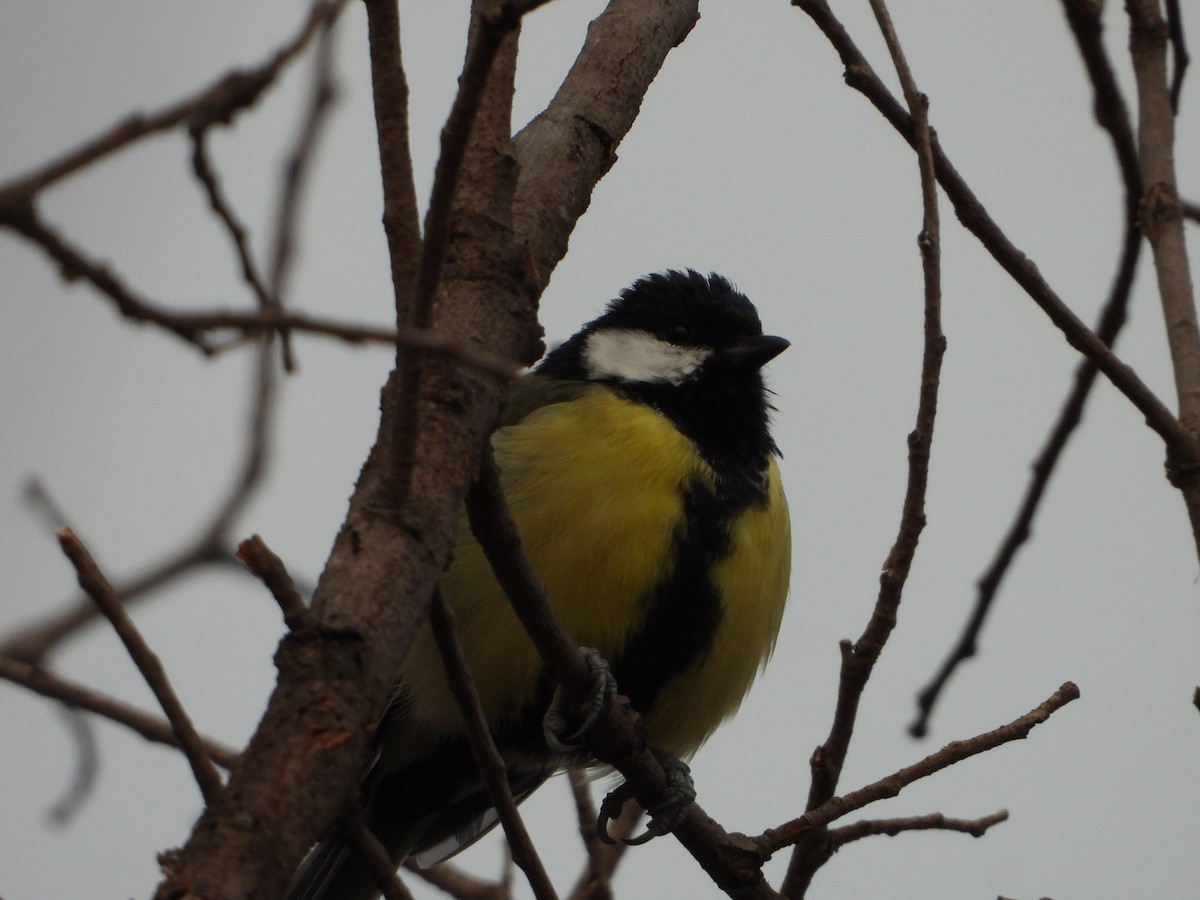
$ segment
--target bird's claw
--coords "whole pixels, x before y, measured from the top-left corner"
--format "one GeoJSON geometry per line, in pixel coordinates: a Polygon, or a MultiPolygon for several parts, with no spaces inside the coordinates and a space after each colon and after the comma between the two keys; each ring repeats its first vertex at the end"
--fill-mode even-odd
{"type": "MultiPolygon", "coordinates": [[[[656,837],[670,833],[681,824],[696,796],[695,786],[687,764],[675,757],[662,751],[654,750],[668,778],[662,801],[647,810],[651,818],[645,830],[638,836],[622,840],[627,846],[643,845],[656,837]]],[[[626,802],[633,797],[633,792],[628,783],[623,783],[604,798],[600,808],[596,829],[599,839],[608,845],[617,843],[608,832],[608,825],[619,816],[626,802]]]]}
{"type": "Polygon", "coordinates": [[[579,648],[588,662],[592,678],[592,689],[583,704],[579,707],[559,686],[556,690],[550,705],[543,719],[543,732],[546,743],[552,749],[561,753],[574,753],[582,748],[581,738],[608,708],[617,690],[617,685],[609,665],[597,649],[590,648],[579,648]],[[583,718],[579,727],[569,734],[565,734],[567,727],[567,711],[578,714],[583,718]]]}

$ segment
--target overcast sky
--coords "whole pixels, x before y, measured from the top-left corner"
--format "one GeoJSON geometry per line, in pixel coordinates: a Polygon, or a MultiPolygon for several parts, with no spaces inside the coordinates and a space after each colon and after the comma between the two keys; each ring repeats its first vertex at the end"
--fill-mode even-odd
{"type": "MultiPolygon", "coordinates": [[[[959,765],[862,814],[981,816],[1006,807],[1012,817],[980,840],[938,832],[874,838],[846,847],[815,879],[811,897],[951,898],[1194,897],[1200,878],[1200,719],[1190,697],[1199,680],[1197,562],[1181,500],[1162,477],[1162,446],[1114,389],[1100,383],[983,638],[982,654],[955,679],[924,743],[907,737],[914,695],[938,666],[973,600],[973,587],[1009,521],[1077,361],[1057,331],[941,205],[947,342],[925,531],[895,632],[866,694],[841,788],[862,786],[942,746],[1012,720],[1073,678],[1083,697],[1021,741],[959,765]]],[[[879,567],[896,533],[920,361],[920,202],[915,157],[867,102],[843,84],[839,59],[804,14],[779,2],[704,4],[697,28],[669,58],[542,299],[547,338],[561,341],[638,275],[682,265],[726,273],[758,304],[766,328],[794,344],[769,367],[795,534],[793,591],[774,660],[740,713],[695,758],[700,802],[729,829],[755,833],[802,813],[811,751],[827,734],[835,697],[839,639],[859,635],[875,599],[879,567]]],[[[0,628],[6,630],[67,602],[74,579],[45,522],[21,500],[26,478],[43,481],[114,581],[129,577],[192,537],[232,481],[242,446],[252,354],[228,353],[210,362],[159,329],[128,324],[88,287],[65,285],[38,251],[0,232],[0,628]]],[[[1121,191],[1110,147],[1090,117],[1090,90],[1057,3],[962,3],[895,4],[896,25],[946,151],[998,222],[1086,322],[1104,301],[1121,235],[1121,191]]],[[[296,2],[60,1],[6,6],[0,16],[0,179],[26,170],[135,110],[151,110],[278,46],[300,21],[296,2]]],[[[0,895],[9,900],[148,897],[157,881],[155,852],[184,842],[201,804],[182,756],[99,722],[100,768],[95,793],[65,829],[45,823],[75,770],[74,746],[54,705],[0,683],[0,895]]],[[[252,303],[187,166],[188,142],[176,135],[145,142],[47,194],[45,217],[154,300],[179,309],[252,303]]],[[[236,530],[261,533],[297,576],[316,579],[372,436],[390,353],[300,337],[298,374],[283,384],[268,485],[236,530]]],[[[384,247],[362,9],[350,6],[337,33],[338,100],[308,197],[290,305],[317,314],[387,325],[393,307],[384,247]]],[[[238,746],[252,731],[275,679],[270,657],[283,629],[274,602],[251,580],[227,573],[186,578],[135,614],[202,731],[238,746]]],[[[308,67],[301,65],[262,105],[212,141],[217,164],[259,250],[268,247],[281,162],[298,125],[308,67]]],[[[426,197],[465,42],[465,3],[403,3],[418,193],[426,197]]],[[[516,126],[548,101],[602,3],[562,0],[529,18],[522,39],[516,126]]],[[[712,896],[717,892],[674,840],[631,850],[615,882],[621,898],[712,896]]],[[[68,643],[53,661],[66,675],[153,709],[153,702],[113,634],[97,626],[68,643]]],[[[1147,252],[1119,352],[1172,407],[1174,395],[1147,252]]],[[[568,890],[582,860],[564,779],[551,782],[523,809],[557,884],[568,890]]],[[[1199,196],[1198,84],[1185,86],[1177,158],[1184,194],[1199,196]]],[[[866,2],[834,2],[837,12],[891,85],[895,83],[866,2]]],[[[1131,97],[1123,10],[1109,3],[1108,44],[1131,97]]],[[[474,872],[496,873],[500,846],[490,839],[458,859],[474,872]]],[[[786,853],[767,869],[778,885],[786,853]]]]}

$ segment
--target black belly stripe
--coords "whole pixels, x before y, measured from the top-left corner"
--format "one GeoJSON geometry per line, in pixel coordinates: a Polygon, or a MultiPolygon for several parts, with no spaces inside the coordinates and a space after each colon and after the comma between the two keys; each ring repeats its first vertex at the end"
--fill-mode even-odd
{"type": "Polygon", "coordinates": [[[611,663],[619,691],[629,697],[635,709],[647,714],[667,683],[711,650],[723,613],[721,599],[710,574],[713,566],[729,554],[731,547],[729,522],[747,506],[745,500],[721,496],[705,484],[694,482],[684,492],[683,518],[674,535],[673,546],[675,563],[671,574],[645,598],[646,616],[641,628],[633,635],[621,653],[611,663]]]}
{"type": "MultiPolygon", "coordinates": [[[[671,574],[644,597],[645,619],[617,656],[608,660],[620,693],[630,698],[633,708],[646,715],[669,682],[711,650],[723,615],[722,601],[710,576],[712,568],[731,553],[730,523],[749,507],[768,503],[768,488],[758,472],[748,478],[741,473],[718,479],[719,489],[694,479],[683,491],[683,517],[673,536],[674,565],[671,574]]],[[[549,672],[543,668],[532,698],[511,716],[493,725],[494,736],[501,750],[535,759],[548,752],[539,725],[550,703],[556,684],[549,672]]]]}

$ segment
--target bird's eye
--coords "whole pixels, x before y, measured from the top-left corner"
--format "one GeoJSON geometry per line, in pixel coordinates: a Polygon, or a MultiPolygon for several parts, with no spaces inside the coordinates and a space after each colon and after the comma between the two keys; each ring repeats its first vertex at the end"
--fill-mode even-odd
{"type": "Polygon", "coordinates": [[[687,325],[681,322],[671,325],[667,330],[666,337],[671,342],[677,344],[685,344],[692,338],[692,329],[687,325]]]}

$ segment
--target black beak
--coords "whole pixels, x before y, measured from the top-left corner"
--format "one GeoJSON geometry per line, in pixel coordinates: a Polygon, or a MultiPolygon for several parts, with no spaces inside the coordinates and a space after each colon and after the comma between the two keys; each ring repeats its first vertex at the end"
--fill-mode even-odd
{"type": "Polygon", "coordinates": [[[738,344],[719,352],[720,354],[732,367],[757,370],[781,353],[790,346],[790,342],[784,338],[773,335],[760,335],[745,340],[738,344]]]}

